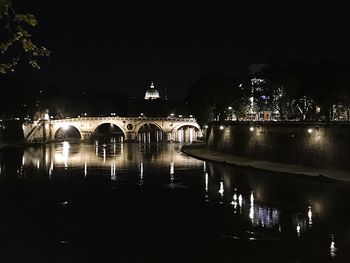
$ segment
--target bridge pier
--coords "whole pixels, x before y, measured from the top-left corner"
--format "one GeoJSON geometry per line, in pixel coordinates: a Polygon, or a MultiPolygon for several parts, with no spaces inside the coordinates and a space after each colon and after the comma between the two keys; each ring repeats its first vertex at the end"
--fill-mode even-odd
{"type": "Polygon", "coordinates": [[[82,132],[81,135],[81,140],[91,140],[92,138],[92,132],[82,132]]]}
{"type": "Polygon", "coordinates": [[[137,140],[137,138],[135,132],[126,132],[124,140],[126,142],[136,142],[137,140]]]}

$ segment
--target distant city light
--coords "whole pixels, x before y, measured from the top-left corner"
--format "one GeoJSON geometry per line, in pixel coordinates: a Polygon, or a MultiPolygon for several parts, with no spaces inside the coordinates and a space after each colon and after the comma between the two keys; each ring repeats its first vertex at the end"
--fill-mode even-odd
{"type": "Polygon", "coordinates": [[[190,118],[193,118],[193,115],[189,115],[190,118]]]}
{"type": "Polygon", "coordinates": [[[232,110],[232,107],[230,106],[229,105],[228,110],[232,110]]]}
{"type": "Polygon", "coordinates": [[[203,128],[207,129],[208,127],[208,125],[204,125],[203,128]]]}
{"type": "Polygon", "coordinates": [[[170,116],[174,116],[174,113],[171,113],[170,116]]]}
{"type": "Polygon", "coordinates": [[[306,131],[310,134],[313,132],[313,129],[310,128],[306,131]]]}
{"type": "Polygon", "coordinates": [[[224,128],[225,127],[221,125],[220,128],[220,130],[223,130],[224,128]]]}
{"type": "Polygon", "coordinates": [[[179,115],[179,118],[182,118],[182,115],[179,115]]]}
{"type": "Polygon", "coordinates": [[[249,129],[252,133],[254,131],[254,127],[250,127],[249,129]]]}

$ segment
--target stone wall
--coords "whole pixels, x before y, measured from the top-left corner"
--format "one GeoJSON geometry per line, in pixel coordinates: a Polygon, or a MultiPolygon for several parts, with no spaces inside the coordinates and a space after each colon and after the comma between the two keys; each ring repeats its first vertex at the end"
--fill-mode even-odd
{"type": "Polygon", "coordinates": [[[262,122],[231,122],[222,124],[214,123],[208,128],[207,137],[207,143],[208,147],[214,150],[239,156],[271,161],[335,169],[350,169],[350,123],[336,123],[328,124],[320,123],[262,122]]]}

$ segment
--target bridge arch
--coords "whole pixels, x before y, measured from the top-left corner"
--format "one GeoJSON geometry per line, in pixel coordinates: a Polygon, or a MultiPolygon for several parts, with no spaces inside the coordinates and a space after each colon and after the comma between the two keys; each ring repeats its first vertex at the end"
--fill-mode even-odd
{"type": "Polygon", "coordinates": [[[161,126],[156,122],[150,121],[146,121],[148,122],[142,122],[138,124],[135,128],[136,141],[143,142],[149,143],[152,142],[158,142],[163,141],[164,133],[164,132],[161,126]]]}
{"type": "Polygon", "coordinates": [[[63,123],[56,127],[56,128],[53,133],[53,139],[56,140],[60,141],[61,140],[78,140],[82,139],[82,133],[80,129],[80,128],[73,124],[69,123],[63,123]]]}
{"type": "Polygon", "coordinates": [[[126,132],[120,124],[112,121],[104,121],[100,123],[99,123],[96,125],[91,129],[92,131],[91,136],[94,137],[95,137],[99,129],[103,127],[103,125],[109,125],[117,128],[121,132],[124,139],[126,138],[126,132]]]}
{"type": "Polygon", "coordinates": [[[171,131],[171,136],[173,140],[181,142],[191,142],[198,139],[200,137],[202,137],[202,133],[200,127],[197,123],[183,123],[176,125],[171,131]]]}

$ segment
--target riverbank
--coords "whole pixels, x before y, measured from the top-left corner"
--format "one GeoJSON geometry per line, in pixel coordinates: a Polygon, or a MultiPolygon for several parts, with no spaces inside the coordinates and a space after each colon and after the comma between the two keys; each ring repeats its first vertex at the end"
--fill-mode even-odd
{"type": "Polygon", "coordinates": [[[240,157],[215,151],[210,149],[206,147],[205,143],[195,143],[190,145],[186,145],[181,148],[181,151],[186,154],[195,158],[203,160],[216,162],[234,165],[244,167],[258,169],[284,173],[300,175],[316,177],[317,178],[321,178],[325,177],[333,180],[350,182],[350,171],[319,168],[312,167],[300,165],[287,164],[267,161],[263,161],[255,159],[240,157]]]}

